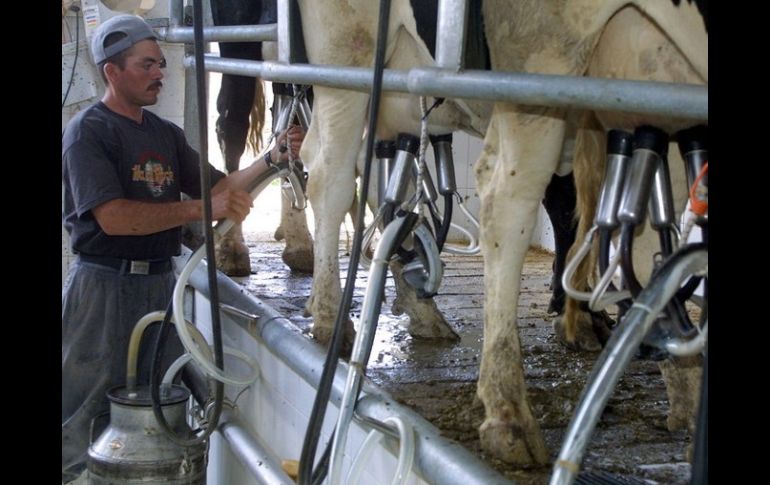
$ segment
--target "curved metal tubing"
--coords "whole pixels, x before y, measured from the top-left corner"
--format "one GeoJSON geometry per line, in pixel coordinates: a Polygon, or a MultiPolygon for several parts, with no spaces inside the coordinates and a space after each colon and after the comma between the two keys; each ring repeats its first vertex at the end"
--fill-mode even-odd
{"type": "Polygon", "coordinates": [[[414,218],[397,217],[385,228],[374,255],[370,269],[367,287],[361,311],[361,320],[354,343],[351,356],[332,449],[330,468],[330,483],[336,483],[341,476],[343,451],[347,438],[349,427],[364,374],[377,324],[382,302],[382,291],[384,287],[390,256],[394,253],[403,233],[404,224],[413,223],[414,218]]]}
{"type": "Polygon", "coordinates": [[[708,262],[708,252],[704,245],[699,244],[674,254],[642,292],[631,307],[603,351],[593,370],[564,439],[561,450],[555,463],[550,485],[570,484],[575,480],[588,442],[611,393],[644,337],[648,332],[659,314],[676,294],[681,284],[693,274],[707,268],[708,262]]]}

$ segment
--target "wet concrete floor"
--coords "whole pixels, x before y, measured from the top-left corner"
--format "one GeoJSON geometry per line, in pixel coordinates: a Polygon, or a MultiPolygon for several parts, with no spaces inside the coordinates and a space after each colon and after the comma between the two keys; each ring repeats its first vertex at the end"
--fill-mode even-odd
{"type": "MultiPolygon", "coordinates": [[[[368,377],[400,402],[412,408],[441,430],[444,435],[461,443],[504,475],[522,484],[547,484],[550,468],[518,469],[487,456],[480,449],[477,430],[483,419],[483,407],[475,398],[482,338],[483,269],[481,256],[441,256],[446,265],[443,280],[436,302],[452,326],[462,337],[458,343],[438,343],[415,340],[406,331],[402,317],[394,316],[389,309],[395,295],[393,281],[389,275],[386,285],[386,296],[367,372],[368,377]]],[[[656,362],[634,360],[617,386],[593,435],[581,469],[594,474],[610,473],[634,483],[684,484],[689,482],[690,468],[685,457],[690,438],[685,431],[669,432],[665,426],[668,407],[664,385],[656,362]]],[[[558,453],[562,438],[597,354],[577,353],[566,349],[556,341],[552,328],[553,315],[547,313],[552,254],[532,249],[526,258],[519,308],[519,325],[529,397],[553,461],[558,453]]],[[[302,312],[311,287],[311,275],[292,273],[279,258],[284,245],[272,240],[272,232],[245,232],[251,256],[252,276],[238,280],[255,295],[284,314],[309,336],[312,319],[303,317],[302,312]]],[[[356,320],[364,296],[366,281],[359,270],[351,313],[356,320]]],[[[341,279],[343,283],[348,268],[344,236],[339,250],[342,257],[341,279]]]]}

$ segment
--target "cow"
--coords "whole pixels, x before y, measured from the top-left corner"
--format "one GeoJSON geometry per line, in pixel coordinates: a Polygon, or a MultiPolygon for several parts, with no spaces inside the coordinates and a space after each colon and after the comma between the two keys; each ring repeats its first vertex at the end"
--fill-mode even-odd
{"type": "MultiPolygon", "coordinates": [[[[546,464],[549,458],[540,429],[528,402],[516,322],[521,270],[540,202],[555,171],[564,140],[567,109],[495,103],[488,128],[483,120],[483,103],[449,100],[431,114],[431,134],[449,133],[459,128],[484,133],[484,148],[474,168],[480,200],[480,239],[484,260],[484,340],[477,393],[485,408],[485,418],[479,429],[482,448],[491,455],[517,465],[546,464]]],[[[697,7],[687,2],[606,0],[489,0],[483,2],[483,15],[493,70],[667,81],[707,84],[707,33],[697,7]]],[[[349,142],[362,138],[367,112],[368,94],[315,86],[314,116],[300,155],[309,168],[308,195],[316,217],[315,273],[308,308],[314,318],[313,332],[321,341],[329,338],[340,295],[337,231],[354,192],[356,159],[360,157],[361,144],[349,142]]],[[[366,0],[299,0],[306,50],[310,63],[371,67],[375,43],[377,4],[366,0]]],[[[391,9],[385,65],[395,70],[433,64],[429,51],[420,39],[409,1],[394,0],[391,9]]],[[[376,136],[381,139],[391,139],[399,132],[419,133],[417,104],[410,95],[389,93],[383,97],[376,136]]],[[[604,112],[596,114],[604,128],[616,127],[631,130],[641,124],[654,124],[672,132],[690,125],[689,120],[666,120],[648,116],[604,112]]],[[[410,325],[422,324],[419,332],[436,335],[446,332],[447,323],[435,317],[411,316],[410,325]]],[[[436,315],[435,307],[427,313],[436,315]]]]}
{"type": "MultiPolygon", "coordinates": [[[[223,74],[216,104],[218,113],[215,129],[227,172],[238,170],[240,161],[248,142],[254,152],[258,153],[265,116],[265,97],[262,80],[252,77],[223,74]]],[[[282,191],[281,204],[281,223],[276,232],[276,239],[285,239],[286,245],[282,254],[283,261],[294,271],[311,273],[313,256],[312,242],[304,210],[292,208],[292,199],[287,191],[282,191]]],[[[212,18],[215,25],[248,25],[276,23],[276,1],[228,0],[211,1],[212,18]]],[[[244,245],[241,225],[236,225],[229,233],[217,241],[216,256],[218,269],[231,276],[249,276],[251,269],[248,248],[244,245]]],[[[263,60],[263,42],[221,42],[220,47],[221,57],[251,60],[263,60]]],[[[276,84],[273,89],[275,97],[287,91],[287,86],[276,84]]]]}

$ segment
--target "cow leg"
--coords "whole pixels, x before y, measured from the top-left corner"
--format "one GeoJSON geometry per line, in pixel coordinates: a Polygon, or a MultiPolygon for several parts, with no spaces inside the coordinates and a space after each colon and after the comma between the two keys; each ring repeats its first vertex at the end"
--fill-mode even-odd
{"type": "MultiPolygon", "coordinates": [[[[238,170],[240,159],[244,151],[249,127],[249,116],[254,99],[255,91],[254,86],[255,78],[241,76],[223,75],[221,87],[217,100],[217,107],[219,114],[216,123],[216,132],[219,145],[225,161],[226,169],[228,173],[238,170]]],[[[232,276],[248,276],[251,271],[249,253],[242,236],[242,228],[240,224],[229,231],[217,245],[217,268],[226,274],[232,276]]]]}
{"type": "MultiPolygon", "coordinates": [[[[339,260],[339,245],[340,225],[353,200],[355,189],[355,166],[365,124],[368,95],[315,86],[315,93],[313,118],[301,150],[301,159],[306,162],[309,171],[308,186],[308,197],[312,206],[315,220],[314,273],[311,295],[306,305],[306,311],[313,315],[312,333],[321,343],[328,343],[331,337],[341,296],[339,260]]],[[[354,334],[352,324],[348,321],[345,340],[350,344],[354,334]]]]}
{"type": "Polygon", "coordinates": [[[670,431],[686,428],[692,433],[695,427],[695,417],[699,406],[701,377],[703,361],[702,356],[697,356],[681,358],[671,357],[660,362],[659,365],[666,387],[670,405],[670,410],[667,420],[667,426],[670,431]]]}
{"type": "Polygon", "coordinates": [[[307,222],[306,210],[296,210],[292,205],[293,199],[293,193],[290,187],[282,186],[281,193],[281,223],[279,227],[286,242],[282,255],[282,260],[291,270],[306,273],[313,273],[313,245],[307,222]]]}
{"type": "MultiPolygon", "coordinates": [[[[419,298],[414,288],[406,282],[402,275],[403,264],[395,262],[388,265],[394,277],[396,296],[391,307],[392,314],[399,316],[405,313],[408,317],[407,330],[412,337],[419,339],[444,339],[452,341],[459,341],[460,337],[450,326],[436,305],[433,298],[419,298]]],[[[366,201],[373,214],[377,212],[377,202],[378,170],[373,170],[370,179],[370,189],[366,201]]],[[[363,165],[365,157],[365,150],[361,150],[358,160],[358,172],[363,174],[363,165]]],[[[355,222],[355,208],[351,206],[351,219],[355,222]]],[[[368,247],[367,251],[373,251],[373,247],[368,247]]],[[[397,111],[389,106],[391,112],[397,111]]],[[[367,255],[371,259],[372,253],[367,255]]],[[[387,135],[381,138],[390,138],[387,135]]],[[[357,206],[356,200],[353,206],[357,206]]]]}
{"type": "Polygon", "coordinates": [[[249,117],[254,100],[256,79],[252,77],[238,76],[225,74],[222,76],[221,87],[217,99],[217,109],[219,114],[215,127],[218,142],[225,161],[226,171],[230,173],[238,170],[241,156],[244,152],[250,123],[249,117]]]}
{"type": "Polygon", "coordinates": [[[561,277],[565,269],[567,252],[575,240],[577,228],[575,217],[576,196],[574,178],[572,172],[563,176],[554,173],[546,189],[543,205],[546,210],[554,232],[555,255],[552,267],[553,271],[551,285],[552,295],[547,312],[560,314],[563,312],[566,294],[561,282],[561,277]]]}
{"type": "MultiPolygon", "coordinates": [[[[573,241],[576,247],[572,250],[573,254],[582,242],[593,222],[606,161],[606,137],[603,129],[593,115],[587,114],[583,117],[576,137],[573,164],[573,175],[576,188],[575,210],[578,217],[577,231],[573,241]]],[[[556,337],[564,345],[572,350],[598,352],[608,339],[614,322],[605,311],[593,312],[588,309],[586,304],[567,298],[561,313],[553,322],[556,337]]],[[[596,264],[595,255],[591,255],[580,263],[572,279],[572,286],[581,291],[587,291],[589,278],[596,264]]],[[[571,259],[571,253],[565,260],[571,259]]],[[[570,251],[565,250],[565,255],[570,251]]]]}
{"type": "Polygon", "coordinates": [[[483,449],[498,458],[519,465],[545,464],[549,458],[538,424],[529,405],[522,364],[522,355],[516,318],[522,268],[530,242],[538,208],[546,187],[555,169],[564,132],[564,121],[557,117],[513,112],[513,106],[497,103],[485,141],[484,149],[475,169],[481,203],[480,218],[480,240],[484,256],[484,279],[486,299],[484,310],[484,340],[477,393],[485,408],[485,419],[479,430],[483,449]]]}

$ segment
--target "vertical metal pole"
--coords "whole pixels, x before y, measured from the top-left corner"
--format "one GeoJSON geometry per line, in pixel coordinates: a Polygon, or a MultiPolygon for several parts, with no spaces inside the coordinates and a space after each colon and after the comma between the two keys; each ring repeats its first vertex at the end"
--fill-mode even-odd
{"type": "MultiPolygon", "coordinates": [[[[190,146],[197,147],[201,146],[199,120],[196,73],[195,69],[185,69],[184,90],[184,119],[183,124],[186,137],[190,146]]],[[[171,1],[170,10],[170,26],[190,27],[185,23],[185,19],[192,19],[192,4],[185,9],[183,0],[171,1]]],[[[203,0],[202,6],[204,27],[213,25],[213,19],[211,11],[210,0],[203,0]]],[[[190,57],[194,55],[193,44],[185,43],[184,48],[184,57],[190,57]]],[[[208,90],[210,75],[206,71],[206,99],[208,99],[208,90]]],[[[209,44],[204,41],[205,53],[209,53],[209,44]]]]}
{"type": "MultiPolygon", "coordinates": [[[[184,129],[188,143],[193,147],[199,147],[199,125],[196,76],[194,69],[185,69],[184,90],[184,129]]],[[[188,5],[185,9],[183,5],[183,0],[178,0],[178,2],[173,2],[172,6],[179,6],[173,13],[170,23],[173,25],[174,20],[179,22],[178,26],[190,27],[185,21],[192,18],[192,6],[188,5]]],[[[195,54],[192,44],[184,43],[184,57],[191,57],[195,54]]]]}
{"type": "Polygon", "coordinates": [[[463,68],[463,62],[464,46],[467,26],[468,0],[439,0],[436,47],[436,67],[458,71],[463,68]]]}
{"type": "Polygon", "coordinates": [[[278,47],[278,62],[289,64],[294,61],[293,46],[292,24],[296,20],[294,16],[295,10],[292,5],[297,0],[277,0],[277,25],[278,47]]]}
{"type": "Polygon", "coordinates": [[[183,26],[183,0],[171,0],[169,8],[169,27],[176,27],[183,26]]]}

